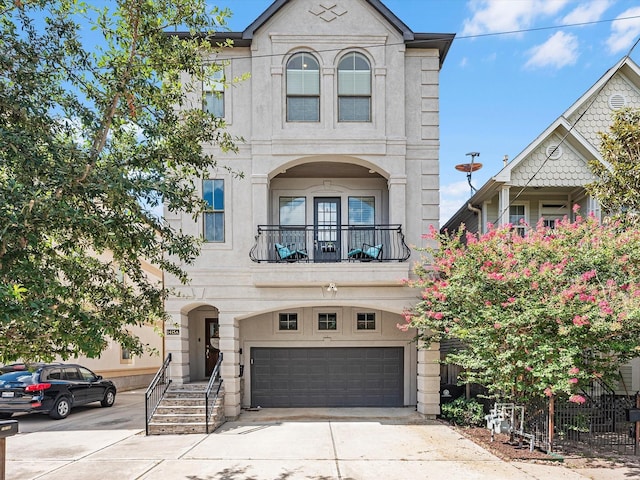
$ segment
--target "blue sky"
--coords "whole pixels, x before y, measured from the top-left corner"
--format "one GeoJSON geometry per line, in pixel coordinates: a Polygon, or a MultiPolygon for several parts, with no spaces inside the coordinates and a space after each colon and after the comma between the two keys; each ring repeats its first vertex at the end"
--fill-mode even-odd
{"type": "MultiPolygon", "coordinates": [[[[456,37],[442,68],[440,95],[441,223],[445,222],[469,197],[470,191],[465,174],[455,170],[454,165],[471,161],[468,152],[480,152],[476,160],[484,167],[473,174],[472,183],[477,189],[501,169],[505,154],[512,160],[583,94],[611,67],[626,54],[640,35],[640,3],[636,0],[383,0],[384,4],[416,33],[455,33],[456,37]],[[637,17],[629,20],[615,20],[623,17],[637,17]]],[[[228,23],[232,31],[242,31],[271,4],[272,0],[213,0],[209,4],[228,8],[234,13],[228,23]]],[[[640,45],[630,55],[640,65],[640,45]]]]}

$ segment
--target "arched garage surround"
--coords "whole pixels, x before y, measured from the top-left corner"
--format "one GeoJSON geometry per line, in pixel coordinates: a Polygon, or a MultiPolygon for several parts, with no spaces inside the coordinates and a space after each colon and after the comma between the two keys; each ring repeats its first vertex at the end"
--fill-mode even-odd
{"type": "Polygon", "coordinates": [[[417,404],[417,372],[418,354],[414,340],[416,331],[403,332],[396,326],[405,321],[400,314],[367,307],[340,305],[286,307],[239,320],[239,362],[242,373],[239,386],[242,407],[256,407],[401,406],[417,404]]]}

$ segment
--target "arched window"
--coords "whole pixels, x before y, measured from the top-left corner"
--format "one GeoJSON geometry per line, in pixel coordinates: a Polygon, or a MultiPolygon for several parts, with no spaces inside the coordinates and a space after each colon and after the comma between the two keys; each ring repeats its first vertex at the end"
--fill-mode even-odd
{"type": "Polygon", "coordinates": [[[287,92],[287,121],[292,122],[318,122],[320,110],[319,106],[320,100],[320,84],[319,65],[315,58],[308,53],[303,53],[294,54],[289,60],[287,64],[286,74],[287,92]]]}
{"type": "Polygon", "coordinates": [[[339,63],[338,68],[338,121],[343,122],[371,122],[371,68],[368,60],[361,54],[353,52],[344,56],[339,63]]]}

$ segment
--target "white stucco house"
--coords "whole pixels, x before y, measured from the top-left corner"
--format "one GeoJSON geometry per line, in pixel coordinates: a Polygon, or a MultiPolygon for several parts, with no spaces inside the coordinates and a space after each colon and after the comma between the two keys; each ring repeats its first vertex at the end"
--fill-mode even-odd
{"type": "MultiPolygon", "coordinates": [[[[599,132],[608,133],[614,111],[623,107],[640,108],[640,67],[626,56],[618,62],[518,155],[476,191],[466,203],[442,226],[442,230],[455,231],[463,224],[468,231],[486,233],[488,224],[502,225],[511,223],[524,232],[527,228],[521,222],[534,227],[542,216],[547,225],[553,227],[554,222],[566,216],[570,219],[574,218],[573,205],[580,205],[580,215],[593,214],[600,218],[603,214],[597,201],[588,195],[584,186],[595,180],[587,163],[593,159],[602,160],[599,132]]],[[[622,379],[617,390],[620,394],[629,394],[640,390],[640,358],[621,368],[622,379]]]]}
{"type": "Polygon", "coordinates": [[[439,75],[454,34],[415,33],[378,0],[276,0],[243,31],[223,34],[235,43],[212,59],[224,64],[224,79],[250,74],[250,79],[226,88],[218,77],[191,98],[227,121],[229,133],[245,138],[237,155],[218,152],[220,164],[244,173],[245,178],[236,178],[221,167],[199,181],[210,210],[199,218],[165,212],[165,219],[183,232],[205,237],[201,255],[187,270],[192,280],[186,287],[167,275],[164,282],[178,292],[165,303],[172,320],[165,327],[165,352],[173,355],[170,369],[173,382],[193,383],[208,378],[220,351],[225,355],[221,370],[225,389],[225,415],[233,418],[245,407],[411,406],[429,417],[439,413],[439,349],[417,349],[414,331],[401,331],[396,325],[405,323],[403,312],[415,303],[417,292],[401,284],[419,257],[409,246],[422,244],[422,234],[439,222],[439,75]]]}

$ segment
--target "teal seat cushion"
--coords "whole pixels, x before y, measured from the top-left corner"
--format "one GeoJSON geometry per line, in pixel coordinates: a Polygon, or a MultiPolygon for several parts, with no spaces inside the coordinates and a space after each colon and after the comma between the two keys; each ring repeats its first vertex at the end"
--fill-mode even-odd
{"type": "Polygon", "coordinates": [[[368,248],[364,251],[365,254],[373,258],[377,258],[380,253],[380,251],[382,247],[381,243],[380,245],[373,246],[368,248]]]}
{"type": "Polygon", "coordinates": [[[292,255],[293,252],[287,247],[277,243],[276,242],[275,246],[281,259],[284,259],[292,255]]]}

